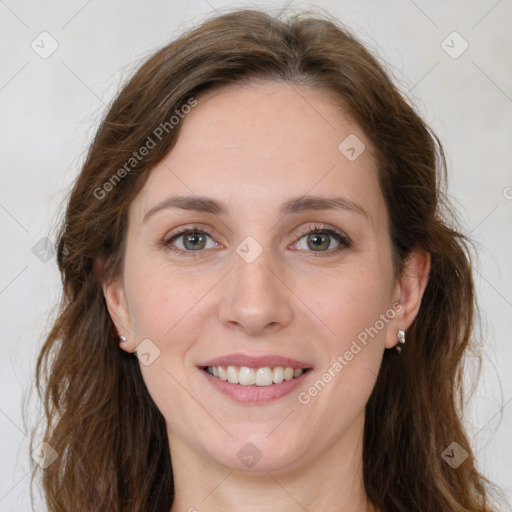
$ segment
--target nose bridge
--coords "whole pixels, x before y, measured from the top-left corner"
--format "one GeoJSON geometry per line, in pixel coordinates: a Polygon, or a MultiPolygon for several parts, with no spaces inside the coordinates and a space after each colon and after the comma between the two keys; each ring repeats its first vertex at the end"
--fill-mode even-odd
{"type": "Polygon", "coordinates": [[[283,267],[279,263],[271,248],[262,246],[252,237],[247,237],[237,247],[233,255],[233,270],[228,274],[229,284],[225,288],[219,308],[220,319],[223,323],[243,329],[252,334],[256,334],[269,329],[277,329],[290,323],[292,316],[291,293],[281,280],[286,280],[281,275],[283,267]]]}

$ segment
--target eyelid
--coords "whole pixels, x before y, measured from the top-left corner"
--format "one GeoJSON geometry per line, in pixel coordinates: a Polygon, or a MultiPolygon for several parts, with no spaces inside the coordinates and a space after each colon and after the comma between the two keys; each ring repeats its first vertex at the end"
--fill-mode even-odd
{"type": "Polygon", "coordinates": [[[191,232],[203,232],[209,235],[209,236],[213,236],[213,229],[206,225],[203,226],[199,224],[191,224],[189,225],[185,225],[178,228],[165,236],[165,243],[169,242],[176,237],[191,232]]]}
{"type": "Polygon", "coordinates": [[[309,226],[305,228],[301,228],[301,237],[316,231],[333,232],[343,238],[348,242],[352,242],[349,238],[344,232],[337,228],[331,225],[323,223],[313,223],[313,226],[309,226]]]}

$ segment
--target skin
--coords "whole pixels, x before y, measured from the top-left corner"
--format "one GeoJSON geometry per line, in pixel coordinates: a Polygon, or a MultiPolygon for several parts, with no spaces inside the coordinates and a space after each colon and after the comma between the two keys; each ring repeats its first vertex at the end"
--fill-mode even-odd
{"type": "MultiPolygon", "coordinates": [[[[208,91],[198,98],[198,104],[184,119],[177,144],[155,169],[130,207],[124,272],[121,278],[102,284],[108,308],[119,333],[128,338],[120,347],[130,353],[147,337],[161,352],[151,365],[140,367],[148,390],[166,420],[177,495],[170,511],[260,511],[267,510],[299,511],[342,510],[346,512],[375,510],[368,501],[362,481],[362,441],[365,405],[372,391],[385,349],[396,346],[398,329],[407,329],[417,314],[428,277],[430,258],[422,250],[411,253],[404,275],[394,275],[385,201],[380,189],[370,141],[351,118],[335,107],[326,92],[282,83],[255,82],[208,91]],[[308,362],[313,368],[303,386],[279,400],[262,405],[239,404],[221,394],[208,383],[197,364],[231,351],[255,355],[277,354],[308,362]],[[298,402],[297,393],[309,389],[365,329],[374,325],[381,315],[393,308],[393,303],[400,303],[399,310],[353,359],[306,405],[298,402]],[[311,210],[281,215],[279,209],[288,198],[306,195],[333,196],[335,192],[362,206],[368,217],[349,210],[311,210]],[[143,222],[144,214],[162,200],[174,195],[202,195],[227,203],[231,213],[224,215],[175,209],[162,210],[143,222]],[[164,244],[175,231],[193,225],[213,230],[205,248],[176,256],[164,244]],[[330,236],[331,245],[315,252],[303,232],[318,225],[337,228],[352,240],[352,246],[335,253],[338,242],[330,236]],[[349,161],[337,146],[351,133],[365,143],[367,149],[354,161],[349,161]],[[252,236],[264,250],[254,262],[248,264],[235,250],[247,236],[252,236]],[[251,469],[240,461],[236,453],[250,441],[262,455],[251,469]]],[[[186,251],[183,237],[174,240],[174,247],[186,251]]]]}

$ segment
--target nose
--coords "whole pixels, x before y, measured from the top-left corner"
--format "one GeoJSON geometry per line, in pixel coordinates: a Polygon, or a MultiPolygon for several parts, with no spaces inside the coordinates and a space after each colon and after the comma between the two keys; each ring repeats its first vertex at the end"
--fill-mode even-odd
{"type": "Polygon", "coordinates": [[[292,305],[293,293],[288,287],[289,286],[285,267],[272,259],[271,249],[264,249],[258,258],[250,263],[246,261],[236,253],[232,254],[234,266],[226,277],[221,299],[218,304],[218,311],[219,319],[223,324],[252,336],[274,333],[289,325],[293,317],[293,309],[292,305]]]}

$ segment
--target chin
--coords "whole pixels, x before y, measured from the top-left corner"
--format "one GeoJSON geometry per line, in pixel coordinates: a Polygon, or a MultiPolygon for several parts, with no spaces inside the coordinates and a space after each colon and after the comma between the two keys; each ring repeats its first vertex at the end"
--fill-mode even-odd
{"type": "Polygon", "coordinates": [[[285,446],[283,439],[277,436],[272,441],[264,438],[256,438],[253,435],[252,440],[230,439],[229,445],[224,445],[222,453],[213,453],[210,451],[212,459],[229,470],[254,473],[277,472],[290,469],[298,465],[299,461],[303,460],[302,453],[298,452],[297,448],[289,445],[285,446]]]}

